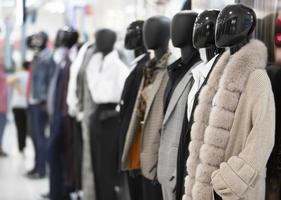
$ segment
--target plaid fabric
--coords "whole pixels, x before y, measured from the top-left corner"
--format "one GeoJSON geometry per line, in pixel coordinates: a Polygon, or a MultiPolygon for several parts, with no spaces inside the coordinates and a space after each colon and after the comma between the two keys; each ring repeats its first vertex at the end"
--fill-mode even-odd
{"type": "MultiPolygon", "coordinates": [[[[162,69],[165,67],[167,67],[167,63],[169,58],[171,54],[172,53],[168,52],[167,53],[163,55],[161,59],[157,62],[156,58],[154,58],[148,62],[145,68],[144,69],[144,80],[143,89],[147,87],[153,83],[157,74],[157,71],[162,69]]],[[[140,100],[138,107],[138,115],[141,120],[143,120],[145,115],[146,106],[146,102],[142,94],[140,100]]]]}
{"type": "MultiPolygon", "coordinates": [[[[145,117],[145,113],[147,105],[147,103],[143,95],[141,93],[140,98],[140,100],[138,106],[137,112],[138,118],[140,121],[137,128],[137,132],[132,144],[129,154],[130,155],[129,166],[130,170],[136,169],[140,169],[141,165],[141,160],[140,156],[141,148],[141,141],[143,129],[143,122],[145,117]]],[[[153,59],[148,62],[144,69],[144,82],[143,86],[142,91],[146,88],[153,84],[157,75],[159,70],[163,70],[162,69],[167,67],[168,60],[171,54],[171,53],[167,52],[169,53],[164,54],[161,59],[157,62],[156,58],[153,59]]]]}
{"type": "Polygon", "coordinates": [[[0,112],[2,113],[6,113],[8,109],[8,87],[6,81],[6,75],[4,71],[2,69],[0,72],[0,112]]]}

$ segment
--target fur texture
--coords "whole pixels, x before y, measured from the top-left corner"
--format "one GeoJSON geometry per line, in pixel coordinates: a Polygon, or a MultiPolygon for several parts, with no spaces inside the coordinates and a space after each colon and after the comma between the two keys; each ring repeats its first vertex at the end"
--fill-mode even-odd
{"type": "MultiPolygon", "coordinates": [[[[187,161],[187,166],[188,176],[185,183],[185,191],[184,200],[212,200],[213,191],[212,178],[213,172],[220,168],[222,162],[221,170],[232,170],[225,162],[225,150],[228,144],[230,131],[233,125],[236,109],[243,91],[251,73],[255,70],[265,68],[267,59],[267,51],[265,46],[260,42],[253,39],[250,43],[241,48],[237,53],[230,57],[229,51],[224,53],[216,65],[205,87],[202,91],[199,97],[199,103],[196,109],[194,118],[195,122],[193,125],[191,133],[191,142],[189,146],[190,155],[187,161]]],[[[228,177],[230,182],[233,182],[235,192],[240,196],[247,189],[248,185],[239,180],[235,180],[234,176],[228,177]]],[[[247,182],[254,180],[255,173],[252,169],[253,173],[245,174],[240,175],[245,178],[247,182]]],[[[249,165],[245,165],[245,161],[239,166],[237,166],[237,171],[241,167],[249,167],[246,171],[251,170],[249,165]]],[[[232,158],[237,165],[237,158],[232,158]]],[[[234,171],[228,172],[228,174],[235,173],[234,171]]]]}

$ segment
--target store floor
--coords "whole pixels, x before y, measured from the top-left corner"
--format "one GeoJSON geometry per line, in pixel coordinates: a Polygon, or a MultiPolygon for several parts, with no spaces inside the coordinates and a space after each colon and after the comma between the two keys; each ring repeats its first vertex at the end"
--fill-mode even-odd
{"type": "Polygon", "coordinates": [[[33,158],[34,156],[32,144],[30,138],[28,138],[27,145],[24,155],[22,155],[18,152],[17,143],[16,132],[14,124],[11,119],[6,128],[4,139],[4,148],[9,155],[7,158],[0,158],[0,200],[36,200],[40,199],[40,195],[48,191],[48,179],[38,180],[30,180],[24,177],[25,172],[30,169],[33,165],[33,158]]]}

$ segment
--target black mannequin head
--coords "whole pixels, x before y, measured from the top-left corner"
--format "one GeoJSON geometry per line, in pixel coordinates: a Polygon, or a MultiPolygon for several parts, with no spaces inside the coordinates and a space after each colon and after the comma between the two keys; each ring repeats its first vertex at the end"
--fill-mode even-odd
{"type": "Polygon", "coordinates": [[[96,52],[100,52],[105,56],[111,52],[112,52],[117,38],[116,34],[113,30],[109,29],[100,29],[100,30],[96,32],[95,36],[96,42],[96,52]]]}
{"type": "Polygon", "coordinates": [[[77,43],[79,38],[79,34],[78,31],[73,28],[69,27],[65,27],[61,30],[63,30],[62,35],[62,46],[67,47],[65,48],[70,48],[77,43]]]}
{"type": "Polygon", "coordinates": [[[64,32],[62,29],[59,29],[56,36],[55,43],[55,48],[63,47],[62,46],[62,44],[63,42],[62,43],[64,32]]]}
{"type": "Polygon", "coordinates": [[[198,49],[201,48],[207,48],[215,45],[215,33],[216,21],[218,16],[220,12],[219,10],[206,10],[199,14],[195,21],[193,35],[193,43],[194,47],[198,49]]]}
{"type": "Polygon", "coordinates": [[[195,20],[198,14],[196,12],[188,11],[182,11],[178,13],[173,17],[171,28],[171,38],[173,45],[174,46],[179,48],[183,47],[187,45],[192,45],[192,41],[193,29],[190,27],[193,27],[195,20]]]}
{"type": "Polygon", "coordinates": [[[26,41],[28,48],[29,48],[36,51],[40,51],[46,48],[47,46],[48,41],[48,37],[47,33],[43,32],[39,32],[39,33],[34,34],[28,37],[27,36],[27,41],[26,41]]]}
{"type": "Polygon", "coordinates": [[[192,44],[193,26],[196,18],[198,14],[196,12],[188,11],[181,11],[174,16],[172,20],[171,29],[171,38],[173,45],[174,46],[180,48],[181,50],[182,61],[185,63],[185,60],[187,63],[190,56],[195,50],[192,44]]]}
{"type": "Polygon", "coordinates": [[[215,46],[215,31],[216,23],[218,16],[220,12],[219,10],[206,10],[199,14],[195,21],[193,33],[193,44],[195,48],[199,49],[204,48],[205,50],[207,61],[211,60],[214,56],[221,52],[224,49],[220,49],[215,46]]]}
{"type": "Polygon", "coordinates": [[[127,28],[127,30],[125,38],[125,48],[132,50],[133,50],[145,47],[144,46],[143,37],[143,27],[144,21],[140,20],[139,20],[131,23],[127,28]]]}
{"type": "Polygon", "coordinates": [[[230,47],[233,54],[243,46],[248,43],[251,35],[256,25],[256,14],[252,9],[241,4],[235,4],[233,5],[229,5],[224,8],[220,13],[217,20],[216,29],[216,43],[217,47],[221,47],[222,48],[226,47],[230,47]]]}
{"type": "Polygon", "coordinates": [[[64,27],[64,28],[59,30],[57,33],[56,39],[55,42],[55,46],[56,48],[61,47],[71,48],[74,44],[76,44],[79,38],[79,34],[75,29],[68,27],[64,27]]]}
{"type": "Polygon", "coordinates": [[[167,52],[170,36],[170,20],[168,17],[162,16],[155,16],[150,18],[145,21],[143,30],[144,42],[147,49],[151,49],[155,51],[155,55],[157,59],[161,58],[163,54],[167,52]]]}

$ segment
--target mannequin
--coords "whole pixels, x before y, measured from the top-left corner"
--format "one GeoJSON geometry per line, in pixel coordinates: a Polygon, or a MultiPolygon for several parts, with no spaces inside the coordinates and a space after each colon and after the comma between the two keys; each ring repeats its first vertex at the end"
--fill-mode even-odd
{"type": "MultiPolygon", "coordinates": [[[[120,114],[119,119],[120,123],[119,142],[119,167],[121,170],[121,164],[122,154],[126,137],[130,122],[133,112],[139,88],[143,77],[143,73],[146,63],[149,61],[150,57],[149,53],[148,53],[143,41],[143,27],[144,21],[139,20],[133,22],[128,26],[126,35],[125,40],[125,46],[127,49],[134,50],[136,58],[131,64],[130,68],[132,70],[126,81],[122,94],[121,100],[119,105],[120,107],[120,114]]],[[[127,174],[128,179],[130,195],[132,200],[143,200],[143,190],[141,177],[141,172],[138,170],[131,172],[127,174]]]]}
{"type": "Polygon", "coordinates": [[[194,47],[198,49],[205,48],[206,56],[207,57],[207,61],[209,61],[216,55],[222,52],[222,49],[217,48],[215,45],[215,31],[216,21],[218,16],[220,12],[219,10],[207,10],[200,13],[200,14],[197,18],[194,26],[193,39],[193,43],[194,47]]]}
{"type": "Polygon", "coordinates": [[[74,45],[78,43],[79,35],[78,31],[70,27],[64,27],[64,34],[63,38],[65,39],[62,40],[63,46],[67,47],[69,49],[73,47],[74,45]]]}
{"type": "Polygon", "coordinates": [[[168,17],[162,16],[157,16],[149,18],[145,22],[143,31],[144,37],[144,42],[147,49],[155,50],[154,51],[156,60],[158,60],[168,51],[168,47],[170,36],[170,20],[168,17]]]}
{"type": "Polygon", "coordinates": [[[90,135],[90,126],[91,122],[90,120],[90,116],[94,111],[96,107],[92,99],[87,82],[87,76],[86,71],[89,64],[92,58],[95,54],[95,46],[93,43],[87,42],[80,49],[76,58],[71,67],[69,84],[68,87],[68,95],[67,97],[68,111],[71,116],[76,118],[77,121],[81,122],[82,127],[83,143],[83,148],[82,175],[82,183],[83,199],[95,199],[96,195],[95,193],[94,176],[93,170],[91,162],[90,135]]]}
{"type": "Polygon", "coordinates": [[[217,20],[216,29],[216,46],[221,48],[230,47],[230,53],[233,54],[240,50],[241,48],[249,42],[251,35],[255,28],[256,24],[256,14],[252,9],[241,4],[236,4],[232,5],[227,5],[220,13],[217,20]]]}
{"type": "Polygon", "coordinates": [[[113,51],[114,45],[116,41],[117,37],[115,32],[109,29],[102,29],[98,31],[95,36],[96,38],[96,51],[102,53],[104,57],[109,54],[109,53],[113,51]]]}
{"type": "Polygon", "coordinates": [[[118,127],[118,114],[115,109],[120,100],[120,99],[124,84],[129,72],[127,66],[121,61],[117,52],[114,48],[116,40],[116,34],[113,30],[107,29],[101,29],[95,34],[96,38],[96,49],[97,53],[93,55],[86,70],[88,86],[91,94],[92,100],[96,105],[96,109],[90,117],[90,133],[92,164],[95,177],[95,182],[97,195],[97,199],[102,200],[115,200],[119,194],[121,175],[118,169],[117,157],[118,145],[118,127]]]}
{"type": "Polygon", "coordinates": [[[181,136],[180,145],[178,155],[178,165],[179,175],[177,189],[177,199],[181,198],[183,194],[182,190],[184,181],[182,177],[186,172],[185,164],[188,157],[188,152],[187,148],[190,141],[190,136],[191,126],[193,122],[193,117],[195,109],[198,103],[198,97],[200,92],[202,88],[206,83],[208,79],[209,75],[216,63],[219,57],[218,54],[223,50],[215,47],[215,27],[217,18],[219,14],[219,10],[206,10],[199,14],[196,19],[193,30],[193,46],[198,49],[201,50],[200,53],[203,62],[197,66],[195,68],[192,72],[195,82],[191,89],[190,93],[188,96],[188,108],[189,126],[183,126],[185,130],[181,136]],[[201,75],[205,73],[205,77],[201,75]],[[198,88],[198,84],[200,85],[198,88]]]}
{"type": "Polygon", "coordinates": [[[55,68],[55,64],[53,60],[51,51],[47,47],[48,39],[48,35],[44,32],[39,32],[27,38],[27,47],[34,51],[35,55],[31,64],[32,73],[31,76],[31,80],[28,85],[29,90],[28,91],[28,97],[29,109],[31,120],[31,125],[32,137],[35,149],[35,166],[32,170],[27,173],[27,177],[34,179],[38,179],[43,178],[46,174],[46,151],[47,139],[45,135],[45,128],[47,124],[47,110],[44,108],[46,107],[47,95],[50,81],[52,77],[55,68]]]}
{"type": "Polygon", "coordinates": [[[266,164],[273,147],[274,139],[275,116],[273,95],[269,79],[264,69],[267,61],[267,50],[264,44],[257,40],[249,40],[250,36],[254,29],[255,23],[255,14],[251,9],[239,4],[228,6],[222,10],[217,19],[216,32],[216,43],[218,47],[230,47],[230,51],[225,52],[219,59],[210,75],[209,79],[200,94],[199,101],[194,118],[194,123],[191,129],[191,141],[189,147],[189,156],[187,162],[187,172],[185,194],[182,200],[191,199],[212,200],[214,192],[216,194],[215,199],[226,199],[265,200],[265,181],[264,177],[256,174],[266,174],[266,164]],[[231,14],[232,19],[228,19],[231,14]],[[240,24],[244,24],[243,28],[240,24]]]}
{"type": "Polygon", "coordinates": [[[144,21],[140,20],[132,22],[129,26],[128,25],[127,32],[125,38],[125,48],[130,50],[134,50],[135,54],[135,57],[137,57],[148,52],[143,42],[143,27],[144,21]]]}
{"type": "Polygon", "coordinates": [[[181,50],[181,59],[184,64],[187,64],[190,58],[190,55],[194,54],[194,52],[198,53],[192,44],[192,38],[193,30],[189,27],[193,27],[196,18],[198,14],[194,12],[184,11],[182,11],[174,16],[171,27],[171,38],[173,45],[181,50]]]}
{"type": "Polygon", "coordinates": [[[82,140],[78,136],[82,134],[79,131],[79,125],[68,114],[68,110],[66,102],[67,91],[67,87],[69,80],[71,62],[70,49],[78,42],[79,33],[75,30],[69,27],[65,27],[58,31],[56,42],[57,48],[54,56],[57,66],[49,90],[49,97],[48,106],[51,117],[51,134],[48,148],[50,168],[50,198],[53,200],[57,200],[70,197],[70,193],[76,192],[76,190],[80,190],[81,181],[79,177],[78,163],[81,163],[81,158],[80,151],[81,145],[77,145],[77,143],[82,140]],[[65,162],[65,166],[61,164],[65,162]],[[76,171],[72,169],[77,169],[76,171]]]}
{"type": "Polygon", "coordinates": [[[39,52],[43,50],[47,47],[48,37],[48,35],[44,32],[41,32],[34,34],[28,37],[27,38],[27,44],[28,48],[29,48],[37,52],[39,52]]]}
{"type": "Polygon", "coordinates": [[[129,128],[127,132],[122,157],[122,170],[132,172],[143,172],[138,174],[141,181],[141,188],[143,186],[142,199],[151,200],[162,200],[161,186],[158,184],[156,175],[157,169],[157,163],[160,137],[159,130],[161,126],[163,118],[163,100],[165,88],[168,80],[167,67],[171,62],[171,55],[168,50],[168,45],[170,37],[170,22],[169,18],[162,16],[154,16],[145,21],[143,30],[144,42],[147,49],[154,50],[155,57],[144,65],[144,75],[138,91],[138,96],[134,105],[133,113],[130,122],[129,128]],[[154,87],[151,91],[146,93],[148,87],[154,87]],[[144,96],[145,94],[147,98],[145,100],[144,96]],[[154,101],[150,102],[152,98],[154,101]]]}
{"type": "Polygon", "coordinates": [[[172,19],[171,32],[171,37],[173,45],[181,50],[181,58],[176,61],[172,64],[168,66],[169,81],[165,89],[164,104],[164,118],[162,126],[160,145],[158,157],[158,163],[157,176],[162,188],[164,200],[172,200],[176,199],[174,191],[178,181],[177,168],[177,160],[179,143],[182,132],[182,125],[189,122],[186,119],[186,114],[187,98],[193,83],[191,80],[191,70],[199,64],[200,58],[198,50],[193,47],[192,40],[193,31],[192,27],[198,14],[191,11],[183,11],[176,14],[172,19]]]}

